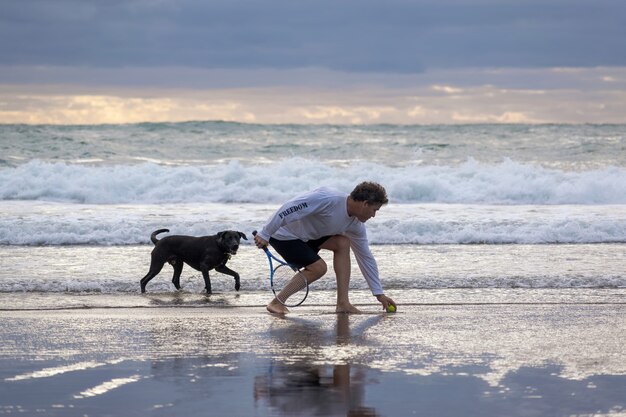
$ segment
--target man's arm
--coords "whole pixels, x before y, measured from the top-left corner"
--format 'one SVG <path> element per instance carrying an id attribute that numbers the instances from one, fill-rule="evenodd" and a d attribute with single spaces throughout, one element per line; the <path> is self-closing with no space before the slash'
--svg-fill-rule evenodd
<path id="1" fill-rule="evenodd" d="M 350 238 L 351 246 L 360 269 L 363 275 L 366 280 L 371 291 L 374 296 L 384 295 L 384 292 L 379 277 L 379 273 L 377 263 L 370 249 L 364 225 L 359 223 L 354 229 L 346 231 L 346 235 Z"/>
<path id="2" fill-rule="evenodd" d="M 323 209 L 327 205 L 327 200 L 317 193 L 313 192 L 295 198 L 287 202 L 280 207 L 269 220 L 258 234 L 259 237 L 265 241 L 269 241 L 270 237 L 276 233 L 280 227 L 299 220 L 316 213 Z"/>
<path id="3" fill-rule="evenodd" d="M 379 276 L 377 263 L 370 249 L 364 224 L 359 224 L 352 230 L 347 231 L 346 235 L 350 238 L 351 246 L 360 269 L 367 282 L 372 293 L 382 305 L 382 307 L 385 311 L 391 305 L 396 306 L 395 301 L 384 294 L 382 285 Z"/>

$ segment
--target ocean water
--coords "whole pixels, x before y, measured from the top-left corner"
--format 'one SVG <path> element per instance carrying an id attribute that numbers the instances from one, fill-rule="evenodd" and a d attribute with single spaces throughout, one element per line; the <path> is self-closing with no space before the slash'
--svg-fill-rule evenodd
<path id="1" fill-rule="evenodd" d="M 217 122 L 74 126 L 28 125 L 0 125 L 0 293 L 6 294 L 108 294 L 112 304 L 139 293 L 138 281 L 147 272 L 151 247 L 149 236 L 154 229 L 169 228 L 172 234 L 206 235 L 227 229 L 241 230 L 250 237 L 285 199 L 323 185 L 349 192 L 359 181 L 372 180 L 385 185 L 391 201 L 367 225 L 371 246 L 378 260 L 384 287 L 399 302 L 411 303 L 420 290 L 455 290 L 544 289 L 552 291 L 596 291 L 626 287 L 626 125 L 545 125 L 339 126 L 259 125 Z M 267 299 L 267 272 L 264 258 L 249 240 L 229 264 L 242 275 L 242 296 L 258 295 Z M 187 267 L 183 272 L 183 293 L 202 293 L 201 273 Z M 148 292 L 172 293 L 171 272 L 167 267 L 148 285 Z M 212 272 L 213 288 L 225 294 L 234 293 L 232 278 Z M 355 266 L 352 283 L 358 298 L 368 290 Z M 333 292 L 334 279 L 328 277 L 317 284 L 319 291 Z"/>

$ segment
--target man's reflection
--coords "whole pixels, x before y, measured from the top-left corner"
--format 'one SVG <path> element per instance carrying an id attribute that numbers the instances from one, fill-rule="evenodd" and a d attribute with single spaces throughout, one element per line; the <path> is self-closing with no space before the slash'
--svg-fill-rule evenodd
<path id="1" fill-rule="evenodd" d="M 364 320 L 360 317 L 339 314 L 333 331 L 326 331 L 320 327 L 324 323 L 289 317 L 281 320 L 271 334 L 273 339 L 282 345 L 278 351 L 286 351 L 292 353 L 287 357 L 277 357 L 273 359 L 267 373 L 255 378 L 254 396 L 257 406 L 264 403 L 282 415 L 311 415 L 365 417 L 377 416 L 376 410 L 364 405 L 368 368 L 359 362 L 363 361 L 362 353 L 351 353 L 350 348 L 358 345 L 366 330 L 380 321 L 383 317 L 378 315 Z M 333 357 L 333 353 L 341 352 L 341 356 Z M 294 349 L 285 349 L 286 345 Z"/>

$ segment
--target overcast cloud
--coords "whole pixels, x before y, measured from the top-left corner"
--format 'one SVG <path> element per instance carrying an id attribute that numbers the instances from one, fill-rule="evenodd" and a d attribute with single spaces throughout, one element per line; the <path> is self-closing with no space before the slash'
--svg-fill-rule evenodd
<path id="1" fill-rule="evenodd" d="M 361 0 L 281 0 L 277 1 L 191 0 L 160 1 L 156 0 L 3 0 L 0 7 L 0 58 L 3 64 L 110 67 L 133 66 L 175 66 L 213 68 L 297 68 L 314 66 L 343 71 L 410 73 L 437 68 L 476 67 L 584 67 L 626 65 L 626 2 L 618 0 L 468 1 L 448 0 L 426 1 L 390 0 L 381 1 Z"/>
<path id="2" fill-rule="evenodd" d="M 196 0 L 5 0 L 0 3 L 0 93 L 5 103 L 0 109 L 0 121 L 13 122 L 28 109 L 16 107 L 15 94 L 44 98 L 53 86 L 65 86 L 53 94 L 103 95 L 102 87 L 116 87 L 115 98 L 127 95 L 144 98 L 160 89 L 267 89 L 275 87 L 340 89 L 355 88 L 386 89 L 430 89 L 443 84 L 455 88 L 494 86 L 503 89 L 580 89 L 581 98 L 590 92 L 624 92 L 626 60 L 626 2 L 621 0 L 552 0 L 534 1 L 492 0 L 382 1 L 360 0 L 282 0 L 278 1 Z M 579 77 L 579 85 L 570 78 L 553 77 L 557 68 L 594 71 L 595 77 Z M 615 115 L 607 113 L 606 117 L 591 121 L 615 121 Z M 618 107 L 624 95 L 608 100 Z M 243 104 L 246 95 L 239 92 L 236 103 Z M 330 99 L 325 105 L 342 105 Z M 181 99 L 186 94 L 180 93 L 171 100 Z M 544 120 L 534 116 L 526 120 Z"/>

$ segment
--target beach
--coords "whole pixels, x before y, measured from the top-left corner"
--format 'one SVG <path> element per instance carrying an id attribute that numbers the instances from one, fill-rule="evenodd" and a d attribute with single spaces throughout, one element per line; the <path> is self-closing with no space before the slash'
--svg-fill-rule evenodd
<path id="1" fill-rule="evenodd" d="M 399 416 L 422 415 L 453 416 L 626 416 L 626 354 L 622 346 L 626 336 L 626 290 L 616 289 L 601 291 L 571 291 L 565 300 L 557 291 L 523 290 L 527 298 L 519 297 L 520 290 L 474 291 L 467 290 L 423 291 L 420 303 L 399 304 L 398 313 L 382 313 L 374 303 L 358 304 L 364 315 L 334 315 L 332 303 L 306 305 L 283 317 L 267 314 L 262 305 L 237 306 L 236 294 L 218 294 L 215 299 L 199 294 L 162 293 L 137 297 L 133 307 L 87 307 L 0 310 L 1 364 L 0 415 L 85 416 L 199 415 L 218 416 Z M 31 306 L 40 294 L 1 294 L 2 300 L 24 297 Z M 82 297 L 58 293 L 50 298 Z"/>
<path id="2" fill-rule="evenodd" d="M 624 125 L 269 125 L 200 121 L 195 122 L 104 125 L 0 125 L 0 357 L 0 415 L 47 416 L 481 416 L 626 416 L 626 337 L 626 162 Z M 350 298 L 365 314 L 335 315 L 335 271 L 315 282 L 305 303 L 285 317 L 274 317 L 264 310 L 271 297 L 266 256 L 252 244 L 252 236 L 287 199 L 324 185 L 347 193 L 365 179 L 385 186 L 390 202 L 365 225 L 385 293 L 398 303 L 398 313 L 383 313 L 353 259 Z M 208 236 L 224 230 L 239 230 L 248 237 L 227 265 L 241 275 L 241 291 L 235 291 L 233 277 L 210 271 L 213 294 L 207 297 L 201 273 L 185 266 L 179 291 L 174 290 L 169 264 L 140 293 L 139 280 L 147 273 L 152 247 L 149 234 L 166 227 L 170 235 Z M 330 252 L 319 253 L 331 267 Z"/>

